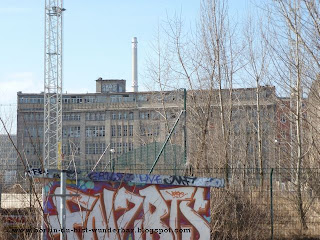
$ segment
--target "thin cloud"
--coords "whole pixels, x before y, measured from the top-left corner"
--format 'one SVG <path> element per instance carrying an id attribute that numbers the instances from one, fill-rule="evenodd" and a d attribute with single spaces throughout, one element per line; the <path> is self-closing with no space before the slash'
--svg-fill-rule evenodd
<path id="1" fill-rule="evenodd" d="M 31 8 L 27 8 L 11 7 L 0 7 L 0 13 L 14 14 L 23 13 L 30 12 L 31 10 Z"/>
<path id="2" fill-rule="evenodd" d="M 33 93 L 40 93 L 43 89 L 43 83 L 42 79 L 37 78 L 34 73 L 30 72 L 17 72 L 9 74 L 0 76 L 0 116 L 4 121 L 6 126 L 10 133 L 16 134 L 16 130 L 17 100 L 17 92 L 19 91 Z M 2 125 L 0 125 L 0 135 L 4 130 Z"/>
<path id="3" fill-rule="evenodd" d="M 6 75 L 2 77 L 1 76 L 0 87 L 0 93 L 1 97 L 0 100 L 0 104 L 11 104 L 16 103 L 17 99 L 17 92 L 19 91 L 33 93 L 39 93 L 44 90 L 43 89 L 43 83 L 41 79 L 37 79 L 37 78 L 34 73 L 30 72 L 16 72 L 18 73 L 14 73 Z"/>

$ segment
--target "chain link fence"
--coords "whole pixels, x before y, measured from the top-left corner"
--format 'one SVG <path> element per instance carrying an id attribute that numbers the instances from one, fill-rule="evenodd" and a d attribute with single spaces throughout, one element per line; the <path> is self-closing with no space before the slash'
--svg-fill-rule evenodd
<path id="1" fill-rule="evenodd" d="M 263 181 L 261 181 L 260 169 L 229 169 L 229 176 L 228 185 L 223 189 L 211 189 L 211 225 L 212 239 L 320 239 L 320 169 L 302 169 L 300 189 L 296 183 L 296 169 L 274 169 L 271 175 L 271 169 L 263 169 Z M 41 190 L 43 183 L 39 182 L 24 175 L 13 169 L 9 169 L 10 182 L 7 172 L 1 170 L 1 218 L 0 227 L 6 234 L 4 239 L 14 238 L 27 239 L 41 239 L 41 233 L 12 232 L 12 229 L 17 229 L 35 227 L 41 227 Z M 181 164 L 175 167 L 161 162 L 154 170 L 153 174 L 178 175 L 190 175 L 202 177 L 211 177 L 224 178 L 225 169 L 192 169 Z M 114 172 L 148 173 L 153 164 L 124 164 L 120 161 L 114 165 Z M 94 171 L 111 171 L 107 166 L 99 166 Z M 81 171 L 88 168 L 83 166 L 78 166 L 77 171 Z M 302 194 L 299 199 L 299 190 Z"/>

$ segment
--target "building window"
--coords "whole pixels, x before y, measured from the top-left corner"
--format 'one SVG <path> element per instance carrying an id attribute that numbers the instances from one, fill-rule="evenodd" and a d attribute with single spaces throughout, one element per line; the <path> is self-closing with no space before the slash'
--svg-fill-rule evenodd
<path id="1" fill-rule="evenodd" d="M 122 143 L 119 143 L 118 141 L 117 145 L 117 149 L 116 150 L 117 154 L 121 154 L 122 152 Z"/>
<path id="2" fill-rule="evenodd" d="M 126 153 L 128 149 L 127 148 L 127 143 L 125 142 L 121 145 L 123 145 L 122 149 L 123 147 L 123 153 Z"/>
<path id="3" fill-rule="evenodd" d="M 129 136 L 133 136 L 133 125 L 129 125 Z"/>
<path id="4" fill-rule="evenodd" d="M 121 129 L 121 125 L 118 125 L 117 127 L 117 131 L 118 135 L 116 136 L 121 137 L 122 136 Z"/>
<path id="5" fill-rule="evenodd" d="M 281 114 L 280 119 L 281 123 L 286 123 L 286 118 L 284 114 Z"/>
<path id="6" fill-rule="evenodd" d="M 133 149 L 133 144 L 134 143 L 130 142 L 128 144 L 128 151 L 132 151 Z"/>
<path id="7" fill-rule="evenodd" d="M 159 112 L 152 112 L 152 119 L 157 120 L 161 119 L 160 118 L 160 116 Z"/>
<path id="8" fill-rule="evenodd" d="M 129 115 L 129 120 L 133 120 L 134 118 L 133 112 L 130 112 Z"/>
<path id="9" fill-rule="evenodd" d="M 122 113 L 120 111 L 118 114 L 118 119 L 121 120 L 122 118 Z"/>
<path id="10" fill-rule="evenodd" d="M 144 126 L 140 126 L 140 134 L 141 136 L 145 136 L 146 134 L 146 130 Z"/>
<path id="11" fill-rule="evenodd" d="M 127 136 L 127 125 L 124 125 L 123 128 L 123 136 Z"/>
<path id="12" fill-rule="evenodd" d="M 116 129 L 115 125 L 112 125 L 111 128 L 111 136 L 114 137 L 116 136 Z"/>
<path id="13" fill-rule="evenodd" d="M 112 119 L 115 120 L 117 116 L 115 112 L 112 112 Z"/>

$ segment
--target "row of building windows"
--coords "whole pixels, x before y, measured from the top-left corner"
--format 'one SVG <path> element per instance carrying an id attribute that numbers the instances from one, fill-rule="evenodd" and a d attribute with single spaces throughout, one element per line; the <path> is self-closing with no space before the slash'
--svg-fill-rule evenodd
<path id="1" fill-rule="evenodd" d="M 255 100 L 256 98 L 256 89 L 245 89 L 247 90 L 236 91 L 238 90 L 232 91 L 232 100 Z M 259 93 L 261 99 L 265 99 L 271 97 L 274 92 L 275 91 L 271 88 L 261 88 L 260 93 L 260 95 Z M 227 91 L 223 92 L 228 95 L 229 95 L 229 92 Z"/>
<path id="2" fill-rule="evenodd" d="M 42 139 L 43 135 L 43 126 L 29 126 L 24 129 L 24 137 L 41 137 Z"/>
<path id="3" fill-rule="evenodd" d="M 106 144 L 101 142 L 97 142 L 99 143 L 88 143 L 84 146 L 86 146 L 86 154 L 90 155 L 93 154 L 103 154 L 106 148 Z M 122 154 L 133 150 L 133 144 L 132 142 L 126 143 L 127 142 L 120 143 L 116 143 L 112 142 L 110 146 L 111 146 L 110 149 L 114 149 L 116 154 Z M 67 155 L 74 154 L 78 154 L 80 152 L 80 148 L 79 146 L 75 149 L 72 150 L 71 148 L 67 146 L 63 146 L 63 153 Z"/>
<path id="4" fill-rule="evenodd" d="M 106 103 L 107 101 L 107 97 L 105 96 L 64 96 L 63 99 L 63 103 L 66 104 L 73 104 L 90 103 Z"/>
<path id="5" fill-rule="evenodd" d="M 111 99 L 111 103 L 115 103 L 128 102 L 134 102 L 135 100 L 135 98 L 131 96 L 131 97 L 128 95 L 115 95 L 110 97 Z"/>
<path id="6" fill-rule="evenodd" d="M 11 146 L 7 148 L 2 146 L 0 146 L 1 152 L 1 159 L 2 161 L 10 159 L 16 159 L 17 157 L 17 153 L 12 144 Z"/>
<path id="7" fill-rule="evenodd" d="M 34 97 L 20 97 L 19 99 L 19 103 L 32 104 L 44 104 L 44 100 L 43 96 L 39 97 L 41 96 L 37 97 L 36 96 Z"/>
<path id="8" fill-rule="evenodd" d="M 119 120 L 123 119 L 125 120 L 127 119 L 132 120 L 134 119 L 134 115 L 133 112 L 112 112 L 111 115 L 111 119 L 114 120 Z"/>
<path id="9" fill-rule="evenodd" d="M 129 136 L 133 136 L 133 125 L 111 125 L 111 137 L 120 137 L 125 136 L 123 137 Z"/>
<path id="10" fill-rule="evenodd" d="M 94 112 L 90 113 L 86 113 L 86 120 L 89 121 L 104 121 L 106 118 L 106 116 L 104 112 Z"/>
<path id="11" fill-rule="evenodd" d="M 111 119 L 114 120 L 134 120 L 134 113 L 132 112 L 123 112 L 119 111 L 121 112 L 112 112 L 111 115 Z M 150 111 L 139 112 L 139 119 L 144 120 L 159 120 L 160 118 L 160 112 Z M 86 121 L 104 121 L 106 120 L 106 116 L 105 112 L 93 112 L 91 113 L 86 113 Z M 39 113 L 31 113 L 29 114 L 25 114 L 23 115 L 24 121 L 43 121 L 43 114 Z M 62 115 L 62 120 L 65 121 L 80 121 L 81 117 L 80 113 L 67 113 Z M 173 113 L 168 113 L 168 118 L 175 118 L 177 114 Z"/>
<path id="12" fill-rule="evenodd" d="M 37 121 L 43 121 L 44 119 L 43 115 L 44 116 L 42 113 L 27 113 L 23 115 L 23 121 L 29 121 L 27 122 L 32 121 L 30 122 Z"/>
<path id="13" fill-rule="evenodd" d="M 128 142 L 121 142 L 123 143 L 117 142 L 118 143 L 112 142 L 111 144 L 111 148 L 109 149 L 114 149 L 115 151 L 115 153 L 120 154 L 125 153 L 129 151 L 132 151 L 133 149 L 133 144 L 132 142 L 126 143 Z"/>
<path id="14" fill-rule="evenodd" d="M 133 125 L 111 125 L 111 137 L 124 137 L 128 136 L 133 137 Z M 69 137 L 74 138 L 79 138 L 81 134 L 81 130 L 80 126 L 64 126 L 62 130 L 62 135 L 64 139 Z M 105 126 L 86 126 L 86 137 L 105 137 Z M 140 127 L 140 136 L 158 136 L 160 132 L 160 127 L 158 123 L 157 125 L 153 125 L 143 126 Z M 43 126 L 31 126 L 26 128 L 25 129 L 25 137 L 43 137 Z"/>
<path id="15" fill-rule="evenodd" d="M 105 135 L 105 126 L 90 126 L 86 127 L 86 137 L 104 137 Z"/>
<path id="16" fill-rule="evenodd" d="M 81 129 L 80 126 L 64 126 L 62 130 L 62 134 L 63 138 L 67 138 L 70 137 L 75 138 L 79 138 L 81 133 Z M 104 137 L 105 135 L 105 126 L 87 126 L 86 129 L 86 137 Z M 43 137 L 43 126 L 29 126 L 31 127 L 26 127 L 24 130 L 24 137 Z M 128 128 L 132 130 L 130 131 L 133 132 L 133 126 L 132 126 Z M 121 132 L 120 135 L 121 137 Z"/>
<path id="17" fill-rule="evenodd" d="M 87 143 L 86 146 L 86 154 L 101 154 L 105 151 L 106 145 L 105 143 Z"/>
<path id="18" fill-rule="evenodd" d="M 96 142 L 94 143 L 86 143 L 85 146 L 86 150 L 86 154 L 103 154 L 106 148 L 106 144 L 103 142 Z M 81 151 L 80 150 L 80 144 L 81 143 L 77 142 L 75 143 L 71 143 L 67 144 L 67 143 L 62 144 L 62 152 L 64 158 L 64 156 L 75 155 L 79 155 Z M 131 142 L 127 143 L 127 142 L 118 143 L 113 142 L 110 146 L 110 149 L 114 149 L 115 153 L 120 154 L 128 152 L 133 150 L 133 143 Z M 42 144 L 35 144 L 33 145 L 30 143 L 24 145 L 24 153 L 27 155 L 41 155 L 42 151 Z"/>
<path id="19" fill-rule="evenodd" d="M 40 156 L 42 154 L 43 150 L 43 145 L 42 143 L 38 144 L 40 143 L 35 143 L 33 144 L 31 143 L 27 143 L 23 145 L 24 154 L 29 155 L 38 155 Z"/>
<path id="20" fill-rule="evenodd" d="M 76 155 L 80 155 L 80 143 L 70 143 L 68 144 L 62 144 L 62 152 L 63 156 Z"/>
<path id="21" fill-rule="evenodd" d="M 110 84 L 102 84 L 101 87 L 101 91 L 105 93 L 108 92 L 123 92 L 123 87 L 121 85 L 117 84 L 112 84 L 108 83 Z"/>
<path id="22" fill-rule="evenodd" d="M 86 96 L 72 96 L 64 95 L 62 98 L 62 102 L 65 104 L 71 104 L 94 103 L 104 103 L 108 102 L 108 100 L 107 96 L 100 96 L 96 95 Z M 133 102 L 137 101 L 135 95 L 124 94 L 118 95 L 111 95 L 110 98 L 110 102 L 112 103 Z M 44 104 L 44 99 L 43 95 L 38 95 L 40 96 L 23 96 L 19 97 L 19 103 L 24 104 Z M 140 102 L 145 102 L 150 100 L 148 99 L 151 99 L 156 102 L 161 102 L 163 97 L 159 96 L 150 96 L 142 94 L 141 95 L 137 95 L 137 100 Z M 175 97 L 170 96 L 169 98 L 166 96 L 164 101 L 170 101 L 175 100 Z M 51 99 L 52 103 L 55 103 L 55 99 L 53 98 Z M 102 88 L 102 92 L 111 92 L 109 91 L 104 91 Z M 120 92 L 122 92 L 121 86 L 120 89 L 119 93 Z M 118 91 L 113 91 L 116 92 Z"/>
<path id="23" fill-rule="evenodd" d="M 80 121 L 80 114 L 72 113 L 68 114 L 63 114 L 62 116 L 62 120 L 65 121 Z"/>
<path id="24" fill-rule="evenodd" d="M 140 112 L 139 115 L 139 119 L 144 120 L 159 120 L 160 118 L 160 114 L 159 112 L 151 111 L 143 111 L 145 112 Z"/>
<path id="25" fill-rule="evenodd" d="M 80 137 L 80 126 L 64 126 L 62 130 L 62 134 L 64 138 L 70 137 L 74 137 L 76 138 Z"/>
<path id="26" fill-rule="evenodd" d="M 140 126 L 140 135 L 143 136 L 158 136 L 160 132 L 160 125 L 156 124 L 158 125 L 150 125 L 144 126 Z"/>

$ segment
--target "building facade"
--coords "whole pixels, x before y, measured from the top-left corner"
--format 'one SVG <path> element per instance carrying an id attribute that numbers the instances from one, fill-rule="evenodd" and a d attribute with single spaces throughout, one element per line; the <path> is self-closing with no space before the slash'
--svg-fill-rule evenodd
<path id="1" fill-rule="evenodd" d="M 150 92 L 127 92 L 125 80 L 112 79 L 107 81 L 100 78 L 96 81 L 96 93 L 63 94 L 63 140 L 62 149 L 64 165 L 88 170 L 92 170 L 96 165 L 101 169 L 109 170 L 111 164 L 120 164 L 127 169 L 140 167 L 144 172 L 150 168 L 169 132 L 180 114 L 181 118 L 159 162 L 163 169 L 175 169 L 180 167 L 185 163 L 184 154 L 184 124 L 182 111 L 184 104 L 184 91 Z M 260 168 L 257 157 L 257 121 L 256 88 L 244 88 L 243 89 L 223 90 L 227 110 L 225 117 L 228 130 L 229 141 L 228 158 L 230 158 L 230 166 L 235 167 Z M 205 149 L 209 154 L 200 158 L 208 158 L 204 161 L 216 162 L 221 154 L 221 146 L 221 135 L 219 119 L 221 119 L 218 90 L 210 91 L 187 91 L 187 131 L 188 159 L 195 159 L 201 148 L 198 143 L 202 131 L 207 134 Z M 34 94 L 18 92 L 17 127 L 17 144 L 19 149 L 22 153 L 27 167 L 42 167 L 43 135 L 43 94 Z M 260 118 L 262 137 L 262 151 L 265 167 L 274 166 L 275 152 L 274 148 L 276 110 L 275 91 L 274 87 L 267 86 L 260 89 Z M 207 98 L 211 94 L 208 111 L 202 114 L 203 107 L 207 105 L 206 101 L 200 98 Z M 203 115 L 207 118 L 203 131 L 199 127 L 203 121 Z M 233 104 L 229 104 L 228 97 L 230 96 Z M 209 167 L 219 167 L 219 165 L 213 165 Z M 194 104 L 196 98 L 199 104 Z M 21 163 L 19 167 L 23 171 Z"/>
<path id="2" fill-rule="evenodd" d="M 0 134 L 0 169 L 1 167 L 0 174 L 0 184 L 10 185 L 11 183 L 15 183 L 17 171 L 16 165 L 17 167 L 17 153 L 15 148 L 8 136 L 7 134 Z M 10 136 L 14 144 L 18 143 L 17 142 L 17 138 L 16 135 L 12 135 Z"/>
<path id="3" fill-rule="evenodd" d="M 172 125 L 178 113 L 183 108 L 183 91 L 158 93 L 154 92 L 126 92 L 126 80 L 107 80 L 97 79 L 96 84 L 96 93 L 78 94 L 63 94 L 63 141 L 62 148 L 64 165 L 75 165 L 88 170 L 93 168 L 103 153 L 105 154 L 100 161 L 100 167 L 104 166 L 112 159 L 116 159 L 125 154 L 128 160 L 128 153 L 145 146 L 155 147 L 159 149 L 167 134 L 168 124 Z M 23 153 L 27 166 L 41 167 L 42 158 L 43 126 L 43 94 L 27 94 L 18 92 L 17 134 L 18 138 L 18 147 Z M 137 152 L 135 158 L 137 164 L 144 162 L 140 159 L 149 157 Z"/>

